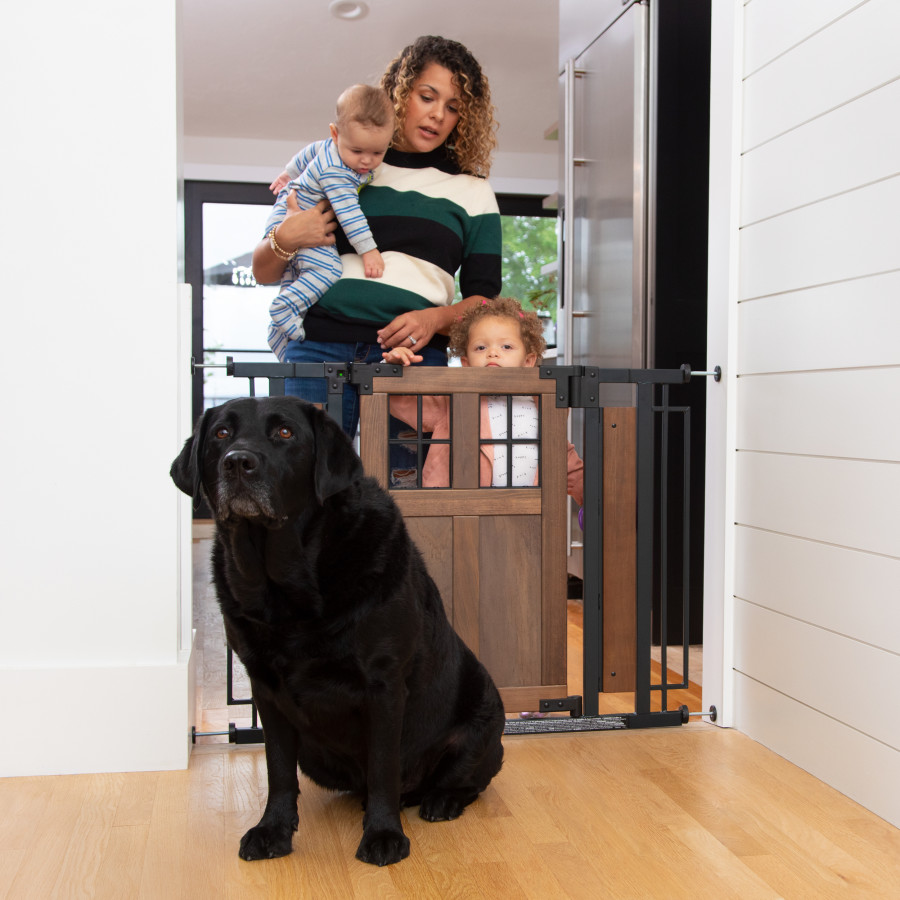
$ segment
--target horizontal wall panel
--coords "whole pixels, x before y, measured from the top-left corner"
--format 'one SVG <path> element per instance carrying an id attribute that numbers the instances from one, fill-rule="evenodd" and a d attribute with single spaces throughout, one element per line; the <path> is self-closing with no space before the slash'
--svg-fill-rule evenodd
<path id="1" fill-rule="evenodd" d="M 739 600 L 735 604 L 735 670 L 883 742 L 896 749 L 900 749 L 900 718 L 889 699 L 900 682 L 900 656 L 852 639 Z"/>
<path id="2" fill-rule="evenodd" d="M 900 78 L 890 84 L 863 96 L 746 153 L 743 160 L 741 223 L 753 222 L 897 174 L 900 166 Z"/>
<path id="3" fill-rule="evenodd" d="M 735 594 L 742 599 L 900 655 L 900 559 L 887 557 L 740 526 L 735 533 Z"/>
<path id="4" fill-rule="evenodd" d="M 900 827 L 900 754 L 897 750 L 748 678 L 737 673 L 735 680 L 736 725 L 740 731 L 815 776 L 896 826 Z M 887 706 L 879 715 L 890 715 Z"/>
<path id="5" fill-rule="evenodd" d="M 741 374 L 819 369 L 896 365 L 900 360 L 900 271 L 752 300 L 738 305 L 738 358 Z"/>
<path id="6" fill-rule="evenodd" d="M 740 234 L 741 269 L 739 290 L 741 300 L 850 279 L 900 269 L 900 176 L 743 228 Z"/>
<path id="7" fill-rule="evenodd" d="M 893 0 L 870 0 L 745 79 L 742 149 L 747 150 L 823 113 L 893 80 L 900 76 L 900 56 L 897 52 L 897 35 L 900 30 L 900 4 Z"/>
<path id="8" fill-rule="evenodd" d="M 754 0 L 744 8 L 744 75 L 751 73 L 810 36 L 858 5 L 863 0 L 815 0 L 811 3 L 794 3 L 781 0 Z"/>
<path id="9" fill-rule="evenodd" d="M 846 370 L 747 376 L 738 379 L 738 446 L 745 450 L 856 458 L 900 462 L 900 416 L 896 411 L 900 395 L 900 365 L 892 368 Z"/>
<path id="10" fill-rule="evenodd" d="M 739 452 L 736 458 L 735 481 L 735 515 L 736 523 L 900 558 L 900 528 L 897 523 L 900 506 L 900 465 L 894 464 L 749 452 Z"/>

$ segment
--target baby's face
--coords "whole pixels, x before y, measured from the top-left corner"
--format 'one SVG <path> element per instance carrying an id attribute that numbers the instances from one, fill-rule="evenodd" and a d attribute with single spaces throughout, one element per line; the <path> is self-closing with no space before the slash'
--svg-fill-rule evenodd
<path id="1" fill-rule="evenodd" d="M 380 164 L 391 141 L 394 127 L 388 126 L 381 128 L 370 127 L 354 122 L 348 122 L 338 129 L 333 123 L 330 127 L 332 138 L 336 145 L 341 159 L 345 165 L 359 174 L 365 175 L 372 171 Z"/>
<path id="2" fill-rule="evenodd" d="M 466 355 L 460 359 L 462 366 L 479 367 L 533 367 L 536 362 L 536 354 L 527 352 L 518 323 L 507 316 L 486 315 L 475 322 L 469 330 Z"/>

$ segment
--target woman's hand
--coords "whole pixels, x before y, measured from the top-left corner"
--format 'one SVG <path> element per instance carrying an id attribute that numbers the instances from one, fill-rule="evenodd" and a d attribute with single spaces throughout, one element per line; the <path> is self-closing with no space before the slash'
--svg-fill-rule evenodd
<path id="1" fill-rule="evenodd" d="M 308 210 L 300 210 L 294 191 L 290 191 L 286 199 L 286 216 L 276 229 L 275 236 L 278 246 L 290 253 L 298 249 L 332 245 L 335 241 L 334 232 L 337 226 L 334 212 L 324 199 Z M 253 251 L 252 266 L 254 276 L 259 283 L 268 284 L 279 281 L 288 262 L 275 255 L 270 245 L 268 238 L 264 238 Z"/>
<path id="2" fill-rule="evenodd" d="M 436 307 L 431 309 L 416 310 L 401 314 L 377 332 L 378 343 L 384 350 L 388 351 L 400 346 L 409 348 L 426 346 L 434 335 L 441 327 L 444 309 Z"/>
<path id="3" fill-rule="evenodd" d="M 385 351 L 401 345 L 406 347 L 425 346 L 436 333 L 449 334 L 452 325 L 468 308 L 481 302 L 486 302 L 488 298 L 478 295 L 473 295 L 447 307 L 435 307 L 403 313 L 377 332 L 378 342 Z"/>
<path id="4" fill-rule="evenodd" d="M 288 252 L 307 248 L 331 245 L 335 243 L 334 232 L 337 226 L 335 214 L 325 199 L 309 209 L 301 210 L 298 205 L 295 192 L 290 190 L 286 199 L 287 212 L 283 221 L 277 226 L 276 237 L 278 244 Z"/>

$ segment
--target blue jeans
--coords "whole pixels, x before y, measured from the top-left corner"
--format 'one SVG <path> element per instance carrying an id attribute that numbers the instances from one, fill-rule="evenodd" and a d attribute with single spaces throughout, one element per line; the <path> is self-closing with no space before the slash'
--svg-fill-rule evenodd
<path id="1" fill-rule="evenodd" d="M 382 349 L 378 344 L 305 341 L 289 341 L 285 353 L 284 362 L 348 363 L 367 364 L 383 362 Z M 316 403 L 324 404 L 327 399 L 327 384 L 324 378 L 287 378 L 285 382 L 285 393 Z M 351 439 L 355 438 L 359 421 L 359 395 L 356 386 L 345 382 L 342 398 L 342 428 Z M 420 353 L 424 359 L 420 365 L 432 366 L 447 365 L 447 357 L 444 351 L 426 346 Z M 391 418 L 391 437 L 402 428 L 408 428 L 401 421 Z"/>

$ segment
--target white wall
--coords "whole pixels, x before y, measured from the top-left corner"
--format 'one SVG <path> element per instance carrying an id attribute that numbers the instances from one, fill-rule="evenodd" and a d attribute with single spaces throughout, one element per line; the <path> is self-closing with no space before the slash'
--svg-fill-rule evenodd
<path id="1" fill-rule="evenodd" d="M 712 475 L 719 506 L 711 510 L 713 533 L 725 534 L 726 562 L 707 587 L 725 589 L 718 616 L 733 630 L 733 671 L 721 677 L 734 685 L 733 719 L 738 728 L 900 826 L 900 732 L 893 699 L 900 676 L 900 421 L 896 411 L 900 387 L 900 58 L 896 51 L 900 6 L 893 0 L 714 0 L 714 35 L 740 37 L 731 54 L 714 53 L 714 77 L 735 87 L 734 118 L 713 118 L 712 148 L 727 155 L 716 163 L 733 174 L 726 190 L 713 197 L 712 220 L 729 231 L 711 236 L 711 295 L 723 304 L 711 318 L 710 359 L 725 358 L 730 368 L 711 434 L 728 455 Z M 726 256 L 713 259 L 714 246 Z"/>
<path id="2" fill-rule="evenodd" d="M 170 0 L 135 6 L 112 0 L 96 0 L 88 6 L 57 1 L 43 4 L 15 4 L 4 12 L 2 119 L 8 128 L 0 149 L 2 245 L 6 262 L 0 318 L 0 379 L 4 385 L 3 472 L 4 539 L 0 543 L 0 681 L 5 735 L 0 745 L 0 775 L 158 769 L 186 766 L 189 728 L 189 609 L 181 609 L 178 549 L 188 548 L 183 505 L 166 473 L 183 437 L 186 412 L 178 404 L 186 360 L 179 346 L 180 243 L 178 1 Z M 155 394 L 138 396 L 134 384 L 152 371 Z"/>

